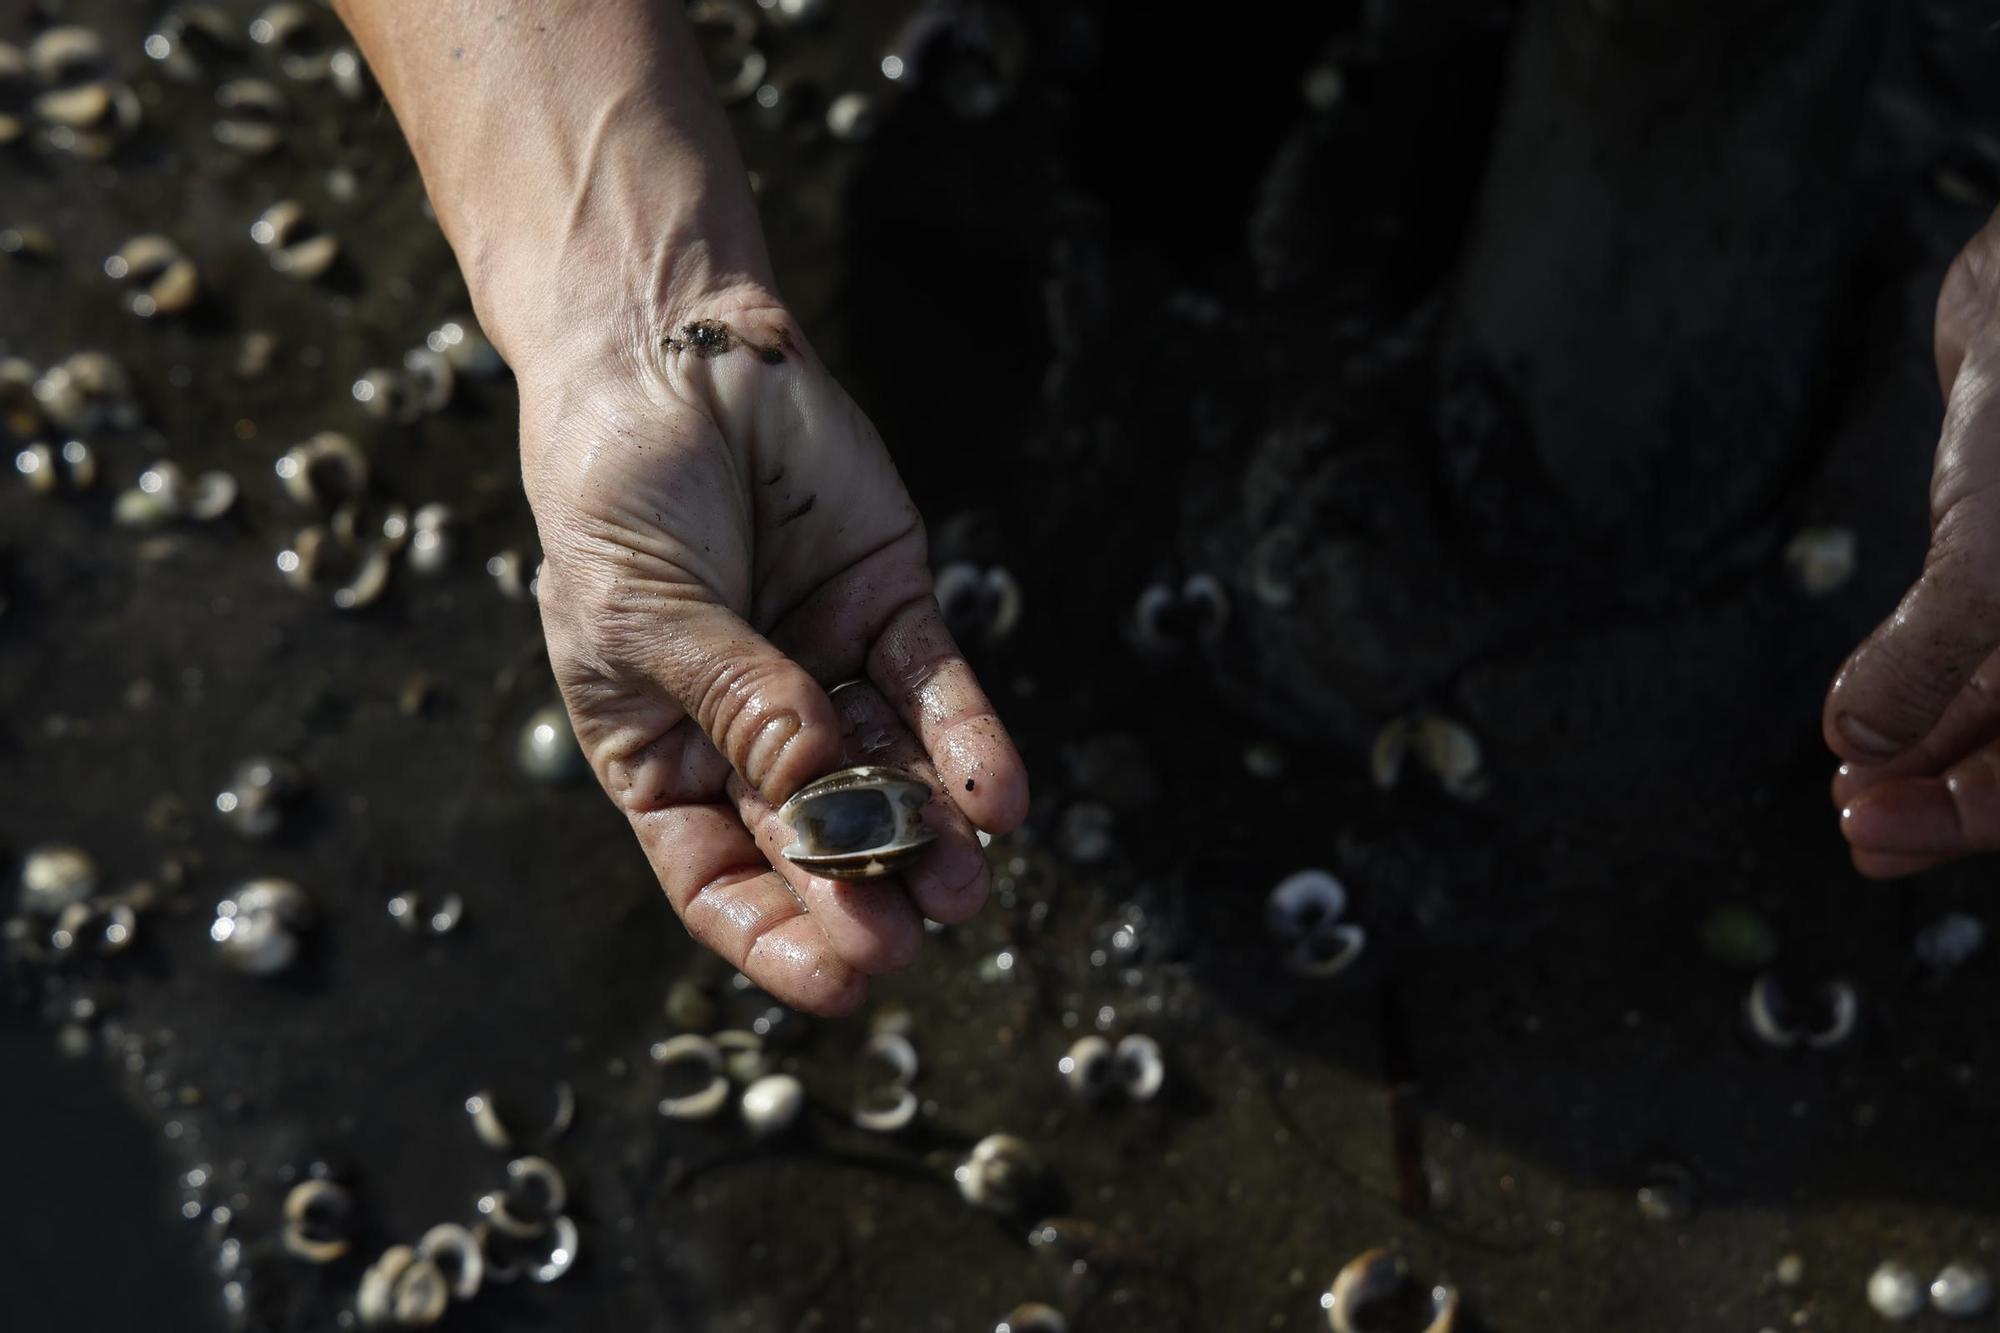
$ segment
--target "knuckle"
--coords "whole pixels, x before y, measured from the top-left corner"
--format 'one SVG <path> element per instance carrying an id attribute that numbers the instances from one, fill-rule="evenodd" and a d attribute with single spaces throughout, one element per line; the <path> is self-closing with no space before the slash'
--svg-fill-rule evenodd
<path id="1" fill-rule="evenodd" d="M 774 697 L 790 675 L 787 665 L 774 657 L 723 653 L 712 663 L 693 709 L 700 727 L 740 770 L 762 726 L 779 707 Z"/>

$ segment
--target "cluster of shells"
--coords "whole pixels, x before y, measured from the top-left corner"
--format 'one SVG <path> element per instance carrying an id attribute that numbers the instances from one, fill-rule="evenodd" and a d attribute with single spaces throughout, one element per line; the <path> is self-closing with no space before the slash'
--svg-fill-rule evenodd
<path id="1" fill-rule="evenodd" d="M 568 1187 L 560 1170 L 546 1158 L 522 1155 L 506 1163 L 504 1183 L 476 1200 L 472 1223 L 446 1222 L 430 1227 L 412 1242 L 389 1245 L 363 1270 L 354 1298 L 354 1313 L 364 1327 L 429 1327 L 444 1318 L 453 1303 L 470 1303 L 487 1287 L 522 1281 L 546 1285 L 563 1277 L 576 1262 L 581 1237 L 568 1210 Z M 281 1240 L 286 1253 L 305 1263 L 324 1266 L 350 1254 L 356 1209 L 353 1193 L 321 1171 L 290 1189 L 283 1204 Z"/>
<path id="2" fill-rule="evenodd" d="M 1013 100 L 1023 70 L 1026 42 L 1020 22 L 1004 9 L 953 5 L 923 5 L 891 36 L 874 67 L 881 79 L 837 90 L 823 89 L 776 69 L 773 55 L 787 44 L 813 35 L 834 7 L 820 0 L 690 0 L 686 10 L 703 48 L 716 91 L 726 105 L 748 104 L 761 124 L 806 138 L 853 142 L 873 136 L 894 100 L 921 84 L 934 85 L 951 115 L 970 122 L 988 119 Z"/>
<path id="3" fill-rule="evenodd" d="M 94 858 L 77 846 L 53 844 L 32 849 L 21 862 L 19 911 L 4 922 L 4 939 L 23 958 L 55 963 L 90 957 L 104 958 L 125 952 L 137 939 L 141 914 L 156 906 L 159 891 L 149 882 L 140 882 L 111 893 L 102 892 L 102 877 Z"/>
<path id="4" fill-rule="evenodd" d="M 1891 1322 L 1905 1322 L 1921 1314 L 1927 1305 L 1941 1315 L 1956 1319 L 1977 1319 L 1992 1309 L 1994 1293 L 1991 1277 L 1983 1266 L 1971 1260 L 1958 1259 L 1947 1262 L 1927 1285 L 1912 1265 L 1895 1259 L 1884 1261 L 1870 1274 L 1866 1286 L 1867 1301 L 1876 1312 Z"/>

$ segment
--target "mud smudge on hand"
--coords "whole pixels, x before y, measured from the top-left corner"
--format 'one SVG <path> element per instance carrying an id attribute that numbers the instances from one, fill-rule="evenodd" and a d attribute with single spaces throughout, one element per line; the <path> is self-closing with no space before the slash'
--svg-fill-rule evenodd
<path id="1" fill-rule="evenodd" d="M 662 345 L 671 352 L 691 351 L 698 357 L 706 359 L 724 354 L 739 346 L 749 347 L 766 364 L 780 364 L 786 360 L 786 353 L 793 348 L 788 331 L 780 329 L 770 344 L 759 344 L 742 337 L 719 320 L 708 319 L 689 322 L 681 327 L 677 336 L 670 334 L 661 338 Z"/>

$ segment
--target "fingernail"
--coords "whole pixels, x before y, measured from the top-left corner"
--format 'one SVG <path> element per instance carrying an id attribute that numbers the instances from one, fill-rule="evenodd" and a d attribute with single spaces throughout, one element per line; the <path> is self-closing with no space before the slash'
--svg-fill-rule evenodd
<path id="1" fill-rule="evenodd" d="M 1841 713 L 1836 724 L 1842 736 L 1853 746 L 1867 756 L 1876 759 L 1887 759 L 1899 753 L 1902 747 L 1849 713 Z"/>
<path id="2" fill-rule="evenodd" d="M 801 725 L 797 717 L 788 712 L 768 719 L 758 733 L 749 751 L 745 776 L 752 785 L 761 789 L 785 748 L 799 733 Z"/>

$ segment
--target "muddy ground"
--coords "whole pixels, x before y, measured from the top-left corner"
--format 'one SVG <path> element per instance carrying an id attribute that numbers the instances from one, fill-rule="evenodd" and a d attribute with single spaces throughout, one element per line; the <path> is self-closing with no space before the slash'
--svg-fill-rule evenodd
<path id="1" fill-rule="evenodd" d="M 575 1127 L 543 1150 L 568 1176 L 580 1258 L 555 1284 L 492 1286 L 446 1317 L 455 1329 L 983 1330 L 1030 1298 L 1064 1307 L 1075 1330 L 1315 1329 L 1334 1272 L 1371 1245 L 1401 1250 L 1419 1283 L 1454 1283 L 1478 1328 L 1660 1330 L 1875 1327 L 1862 1287 L 1878 1261 L 1985 1257 L 1996 1237 L 1990 960 L 1926 967 L 1913 940 L 1950 911 L 1983 914 L 1988 866 L 1871 886 L 1848 871 L 1827 802 L 1816 702 L 1832 667 L 1916 568 L 1936 406 L 1927 319 L 1942 267 L 1995 201 L 1993 39 L 1972 5 L 1898 13 L 1865 84 L 1832 324 L 1795 470 L 1703 581 L 1583 596 L 1487 633 L 1437 681 L 1418 558 L 1396 559 L 1396 517 L 1418 502 L 1447 537 L 1541 576 L 1534 527 L 1482 509 L 1445 465 L 1437 356 L 1498 113 L 1516 17 L 1508 8 L 1332 6 L 1168 24 L 1113 5 L 1025 11 L 891 87 L 876 67 L 908 16 L 897 3 L 844 7 L 818 27 L 762 29 L 777 105 L 736 108 L 785 289 L 816 345 L 881 427 L 931 522 L 939 557 L 1007 567 L 1024 592 L 1019 624 L 972 652 L 1031 764 L 1038 806 L 1028 831 L 995 845 L 997 901 L 847 1022 L 776 1014 L 686 941 L 614 811 L 592 787 L 536 783 L 515 762 L 520 728 L 552 696 L 533 603 L 505 597 L 484 562 L 534 539 L 515 475 L 512 384 L 467 381 L 447 409 L 406 424 L 371 420 L 348 389 L 467 305 L 404 148 L 380 99 L 289 80 L 248 48 L 179 79 L 143 53 L 153 7 L 83 0 L 8 9 L 0 42 L 73 21 L 100 31 L 144 118 L 102 163 L 37 137 L 0 151 L 0 227 L 45 229 L 50 253 L 0 255 L 0 352 L 45 367 L 97 347 L 127 366 L 144 421 L 88 433 L 103 475 L 79 493 L 0 485 L 0 855 L 71 842 L 96 857 L 106 891 L 158 885 L 130 948 L 111 957 L 46 958 L 46 923 L 10 940 L 0 1043 L 9 1202 L 0 1207 L 0 1328 L 348 1328 L 360 1270 L 385 1246 L 471 1212 L 507 1161 L 474 1138 L 462 1103 L 489 1088 L 525 1127 L 574 1087 Z M 288 447 L 327 428 L 364 444 L 378 498 L 455 507 L 453 562 L 430 577 L 401 564 L 381 600 L 351 613 L 287 586 L 273 561 L 306 519 L 272 470 Z M 1373 515 L 1364 646 L 1424 685 L 1361 704 L 1311 666 L 1341 628 L 1308 580 L 1292 609 L 1258 597 L 1241 494 L 1331 469 L 1345 522 Z M 737 1121 L 663 1122 L 647 1047 L 675 1029 L 664 1000 L 688 979 L 711 997 L 701 1028 L 763 1024 L 811 1101 L 793 1133 L 758 1144 Z M 1338 873 L 1370 942 L 1357 965 L 1328 980 L 1289 975 L 1264 900 L 1281 875 L 1315 865 Z M 215 903 L 238 882 L 292 877 L 319 909 L 296 966 L 269 980 L 229 972 L 208 936 Z M 1464 719 L 1484 741 L 1486 795 L 1458 800 L 1415 774 L 1388 792 L 1370 782 L 1366 736 L 1419 707 Z M 851 1126 L 855 1057 L 873 1021 L 901 1011 L 922 1059 L 918 1124 L 892 1137 Z M 1169 1076 L 1152 1103 L 1085 1105 L 1066 1095 L 1056 1060 L 1094 1029 L 1157 1037 Z M 1854 1034 L 1828 1049 L 1773 1049 L 1745 1031 L 1744 998 L 1764 970 L 1797 997 L 1844 978 L 1860 998 Z M 101 264 L 131 234 L 167 233 L 198 263 L 205 295 L 186 316 L 134 319 Z M 234 474 L 242 499 L 215 523 L 116 524 L 115 498 L 158 458 Z M 353 1252 L 321 1268 L 287 1257 L 276 1239 L 285 1190 L 318 1162 L 355 1194 Z M 950 1174 L 975 1139 L 1018 1133 L 1047 1157 L 1050 1187 L 1017 1217 L 967 1207 Z M 1148 584 L 1207 572 L 1236 609 L 1213 643 L 1135 645 L 1130 616 Z M 308 788 L 275 837 L 242 839 L 212 809 L 237 760 L 260 753 L 296 760 Z M 214 88 L 237 74 L 271 74 L 292 109 L 286 144 L 250 161 L 216 144 Z M 300 198 L 342 242 L 342 264 L 317 284 L 276 275 L 248 233 L 283 197 Z M 1829 596 L 1807 597 L 1781 558 L 1793 532 L 1820 523 L 1856 532 L 1858 572 Z M 400 930 L 384 906 L 402 893 L 463 896 L 463 925 L 435 939 Z M 872 134 L 842 142 L 820 130 L 831 97 L 858 88 L 877 100 Z M 236 373 L 245 335 L 279 336 L 267 370 Z M 1718 369 L 1719 412 L 1757 385 Z"/>

